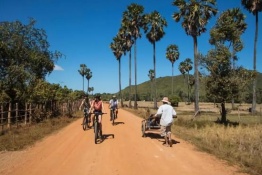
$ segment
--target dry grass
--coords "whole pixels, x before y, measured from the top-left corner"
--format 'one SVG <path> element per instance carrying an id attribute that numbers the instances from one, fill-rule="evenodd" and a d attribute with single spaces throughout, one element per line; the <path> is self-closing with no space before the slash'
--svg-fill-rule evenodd
<path id="1" fill-rule="evenodd" d="M 220 158 L 226 160 L 232 164 L 239 165 L 243 171 L 254 175 L 258 175 L 262 174 L 262 137 L 261 112 L 255 116 L 251 116 L 248 111 L 249 104 L 242 105 L 236 110 L 230 111 L 227 116 L 227 117 L 233 125 L 224 126 L 215 122 L 220 115 L 219 110 L 214 104 L 208 103 L 200 103 L 201 114 L 196 120 L 192 120 L 192 116 L 194 115 L 194 107 L 192 103 L 191 105 L 181 104 L 175 108 L 178 114 L 178 118 L 174 123 L 172 131 L 176 136 L 188 141 L 197 146 L 199 149 L 215 155 Z M 147 118 L 151 114 L 157 112 L 153 107 L 153 102 L 138 102 L 139 109 L 137 110 L 126 108 L 125 109 L 134 113 L 143 118 Z M 231 104 L 227 104 L 226 107 L 231 109 Z M 258 105 L 258 109 L 262 108 Z M 158 103 L 159 106 L 162 103 Z"/>
<path id="2" fill-rule="evenodd" d="M 36 125 L 28 126 L 24 126 L 17 129 L 13 129 L 7 132 L 0 136 L 0 151 L 14 151 L 23 149 L 35 143 L 35 142 L 56 131 L 67 125 L 73 121 L 75 121 L 75 118 L 61 117 L 57 118 L 51 119 L 50 120 L 46 120 Z"/>

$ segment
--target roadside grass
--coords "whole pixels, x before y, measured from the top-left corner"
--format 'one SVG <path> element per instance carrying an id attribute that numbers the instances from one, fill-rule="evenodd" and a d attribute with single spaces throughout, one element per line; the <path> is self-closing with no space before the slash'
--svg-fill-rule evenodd
<path id="1" fill-rule="evenodd" d="M 261 116 L 252 116 L 248 114 L 227 114 L 228 124 L 224 125 L 217 122 L 220 116 L 218 112 L 204 112 L 199 116 L 192 118 L 194 113 L 187 111 L 178 111 L 178 117 L 175 121 L 172 127 L 172 131 L 174 135 L 195 145 L 199 150 L 207 152 L 214 155 L 219 158 L 225 160 L 232 165 L 238 165 L 241 169 L 241 171 L 254 175 L 262 175 L 262 131 Z M 140 108 L 137 110 L 126 108 L 124 109 L 136 114 L 142 118 L 147 118 L 150 114 L 154 114 L 157 110 L 146 108 Z"/>
<path id="2" fill-rule="evenodd" d="M 29 126 L 22 126 L 19 128 L 15 128 L 8 131 L 1 135 L 0 136 L 0 151 L 15 151 L 24 149 L 34 144 L 34 143 L 55 132 L 66 126 L 77 119 L 76 117 L 70 118 L 66 116 L 65 116 L 63 117 L 59 117 L 46 120 L 43 121 L 37 124 L 36 124 Z"/>

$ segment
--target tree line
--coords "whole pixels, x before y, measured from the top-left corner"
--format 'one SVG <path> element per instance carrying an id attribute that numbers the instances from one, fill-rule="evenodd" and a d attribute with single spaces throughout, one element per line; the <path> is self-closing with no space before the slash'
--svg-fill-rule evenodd
<path id="1" fill-rule="evenodd" d="M 245 32 L 247 25 L 245 22 L 245 16 L 239 8 L 235 8 L 229 9 L 221 13 L 214 26 L 210 31 L 210 38 L 209 43 L 214 47 L 205 55 L 198 53 L 198 37 L 207 31 L 206 25 L 212 17 L 216 16 L 218 11 L 216 4 L 216 0 L 174 0 L 171 5 L 177 7 L 177 10 L 173 13 L 172 17 L 175 22 L 181 22 L 182 27 L 187 35 L 193 37 L 194 53 L 193 62 L 188 58 L 179 65 L 179 69 L 182 74 L 187 73 L 192 69 L 191 64 L 193 63 L 194 73 L 194 79 L 190 82 L 194 84 L 194 102 L 195 112 L 199 113 L 199 85 L 200 76 L 204 76 L 208 78 L 205 84 L 207 91 L 207 95 L 214 99 L 215 102 L 221 104 L 222 112 L 222 122 L 226 121 L 225 101 L 231 100 L 233 107 L 234 103 L 234 99 L 239 98 L 243 89 L 247 88 L 248 85 L 252 80 L 253 86 L 252 113 L 254 113 L 256 108 L 256 78 L 257 74 L 256 67 L 256 46 L 258 35 L 258 14 L 262 9 L 262 0 L 241 0 L 242 6 L 256 17 L 255 29 L 254 50 L 254 70 L 248 70 L 243 67 L 236 67 L 236 61 L 238 60 L 237 53 L 243 49 L 243 42 L 240 36 Z M 136 44 L 138 39 L 142 37 L 142 31 L 144 31 L 146 37 L 153 47 L 153 59 L 154 69 L 149 70 L 149 77 L 154 85 L 154 94 L 154 107 L 156 108 L 156 102 L 157 98 L 156 89 L 156 80 L 157 76 L 155 67 L 156 61 L 155 52 L 156 46 L 156 42 L 163 38 L 165 34 L 164 28 L 167 27 L 167 21 L 156 10 L 147 14 L 144 13 L 144 7 L 138 4 L 131 3 L 123 13 L 120 27 L 117 34 L 110 43 L 110 47 L 119 64 L 119 95 L 122 100 L 121 85 L 121 57 L 128 53 L 129 57 L 129 106 L 131 106 L 131 55 L 132 49 L 134 53 L 133 55 L 135 69 L 134 70 L 135 87 L 134 100 L 134 108 L 137 109 L 137 85 L 136 81 L 137 77 L 136 66 L 137 66 L 136 51 Z M 172 77 L 173 75 L 173 65 L 175 61 L 179 59 L 179 50 L 177 44 L 170 44 L 166 50 L 166 58 L 170 60 L 172 65 Z M 203 69 L 202 73 L 199 68 Z"/>
<path id="2" fill-rule="evenodd" d="M 60 103 L 77 100 L 82 97 L 83 93 L 82 91 L 73 91 L 65 86 L 61 88 L 60 84 L 51 84 L 45 80 L 46 75 L 50 74 L 54 69 L 54 63 L 59 59 L 63 57 L 62 53 L 58 51 L 50 51 L 49 44 L 47 40 L 46 30 L 35 28 L 36 20 L 30 18 L 28 24 L 23 24 L 19 21 L 9 22 L 8 21 L 0 22 L 0 37 L 1 35 L 0 45 L 0 103 L 4 105 L 2 110 L 7 110 L 13 105 L 18 102 L 23 110 L 25 105 L 31 103 L 45 105 L 52 103 Z"/>

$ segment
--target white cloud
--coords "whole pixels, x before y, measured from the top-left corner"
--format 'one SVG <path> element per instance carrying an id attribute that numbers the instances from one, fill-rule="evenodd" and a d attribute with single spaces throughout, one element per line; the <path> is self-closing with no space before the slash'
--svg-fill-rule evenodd
<path id="1" fill-rule="evenodd" d="M 54 70 L 61 71 L 65 70 L 61 67 L 57 65 L 55 65 L 54 68 Z"/>

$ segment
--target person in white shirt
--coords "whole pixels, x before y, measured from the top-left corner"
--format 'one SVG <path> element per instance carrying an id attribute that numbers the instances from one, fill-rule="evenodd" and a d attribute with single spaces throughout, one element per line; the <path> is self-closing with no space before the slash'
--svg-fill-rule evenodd
<path id="1" fill-rule="evenodd" d="M 155 113 L 155 117 L 161 117 L 160 120 L 160 127 L 161 136 L 164 136 L 165 140 L 165 145 L 172 147 L 171 131 L 171 127 L 174 119 L 176 116 L 176 112 L 172 106 L 170 104 L 168 97 L 164 97 L 162 101 L 163 103 L 158 109 L 156 115 Z"/>
<path id="2" fill-rule="evenodd" d="M 117 100 L 115 95 L 113 95 L 112 100 L 111 98 L 109 102 L 110 116 L 110 121 L 112 121 L 112 112 L 115 111 L 116 116 L 115 116 L 117 119 L 118 109 L 118 100 Z"/>

